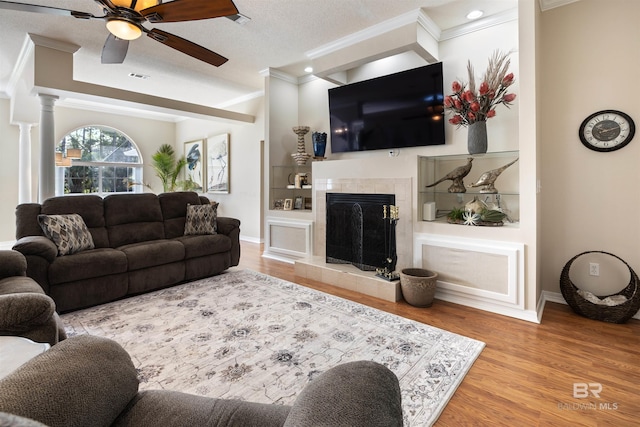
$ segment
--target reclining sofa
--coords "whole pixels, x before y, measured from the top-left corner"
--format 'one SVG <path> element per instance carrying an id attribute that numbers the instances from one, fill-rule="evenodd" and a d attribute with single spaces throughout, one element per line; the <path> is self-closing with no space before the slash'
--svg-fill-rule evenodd
<path id="1" fill-rule="evenodd" d="M 218 274 L 239 263 L 240 253 L 239 232 L 240 220 L 213 216 L 214 229 L 200 234 L 185 233 L 188 206 L 210 205 L 209 200 L 192 191 L 159 194 L 114 194 L 103 198 L 96 195 L 61 196 L 48 199 L 41 204 L 33 203 L 21 204 L 16 207 L 16 242 L 13 249 L 22 253 L 27 259 L 27 276 L 33 278 L 54 301 L 59 313 L 101 304 L 128 296 L 142 293 Z M 61 255 L 62 250 L 54 241 L 54 237 L 64 235 L 64 231 L 50 231 L 47 237 L 40 222 L 52 215 L 64 215 L 79 214 L 91 238 L 93 248 L 81 250 L 74 253 Z"/>
<path id="2" fill-rule="evenodd" d="M 204 426 L 227 427 L 316 427 L 320 426 L 369 427 L 398 427 L 403 425 L 400 385 L 394 373 L 382 365 L 369 361 L 350 362 L 333 367 L 312 380 L 301 391 L 292 405 L 267 404 L 228 399 L 218 399 L 166 390 L 138 390 L 139 382 L 135 368 L 128 353 L 116 342 L 105 338 L 87 335 L 79 335 L 67 339 L 25 363 L 0 381 L 0 425 L 10 427 L 75 426 L 196 427 Z"/>

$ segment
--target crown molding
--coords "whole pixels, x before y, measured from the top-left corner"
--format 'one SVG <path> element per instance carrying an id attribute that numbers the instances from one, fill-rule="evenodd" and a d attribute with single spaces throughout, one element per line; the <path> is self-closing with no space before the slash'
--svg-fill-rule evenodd
<path id="1" fill-rule="evenodd" d="M 539 0 L 540 8 L 543 12 L 548 10 L 566 5 L 572 3 L 579 1 L 580 0 Z"/>
<path id="2" fill-rule="evenodd" d="M 434 39 L 438 40 L 440 36 L 441 30 L 425 13 L 421 8 L 408 12 L 397 17 L 367 28 L 324 45 L 310 51 L 306 52 L 306 56 L 311 59 L 315 59 L 327 55 L 345 48 L 362 42 L 410 24 L 417 23 L 423 27 Z"/>
<path id="3" fill-rule="evenodd" d="M 480 19 L 468 23 L 442 31 L 441 38 L 437 41 L 441 41 L 451 39 L 465 35 L 494 26 L 503 24 L 511 21 L 518 20 L 518 8 L 514 8 L 509 10 Z M 576 0 L 568 0 L 572 2 Z"/>
<path id="4" fill-rule="evenodd" d="M 272 77 L 294 84 L 298 85 L 298 78 L 291 75 L 278 70 L 272 68 L 268 68 L 259 72 L 260 75 L 264 77 Z"/>

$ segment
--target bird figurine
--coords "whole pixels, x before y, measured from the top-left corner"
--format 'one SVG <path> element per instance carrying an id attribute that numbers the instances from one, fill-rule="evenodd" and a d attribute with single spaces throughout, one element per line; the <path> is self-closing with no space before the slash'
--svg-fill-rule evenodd
<path id="1" fill-rule="evenodd" d="M 510 166 L 519 160 L 519 158 L 517 158 L 509 163 L 499 168 L 485 172 L 481 175 L 479 179 L 474 184 L 470 184 L 469 187 L 483 187 L 478 191 L 481 193 L 498 193 L 498 191 L 495 187 L 494 184 L 499 175 Z"/>
<path id="2" fill-rule="evenodd" d="M 443 177 L 435 182 L 425 186 L 428 187 L 432 187 L 444 181 L 449 180 L 453 181 L 451 185 L 448 189 L 448 193 L 465 193 L 466 189 L 463 180 L 469 173 L 472 167 L 473 158 L 469 157 L 467 160 L 467 164 L 460 166 L 448 173 Z"/>

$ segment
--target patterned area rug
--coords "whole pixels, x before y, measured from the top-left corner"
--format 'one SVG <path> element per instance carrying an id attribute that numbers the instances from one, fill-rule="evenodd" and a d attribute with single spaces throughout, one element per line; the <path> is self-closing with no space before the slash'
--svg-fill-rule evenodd
<path id="1" fill-rule="evenodd" d="M 307 382 L 330 367 L 349 361 L 367 359 L 387 365 L 398 376 L 402 391 L 405 426 L 427 426 L 433 424 L 483 348 L 484 343 L 282 280 L 248 270 L 233 270 L 221 275 L 68 314 L 62 316 L 68 335 L 89 334 L 113 338 L 129 352 L 139 373 L 142 389 L 167 389 L 220 398 L 236 398 L 264 403 L 291 404 Z"/>

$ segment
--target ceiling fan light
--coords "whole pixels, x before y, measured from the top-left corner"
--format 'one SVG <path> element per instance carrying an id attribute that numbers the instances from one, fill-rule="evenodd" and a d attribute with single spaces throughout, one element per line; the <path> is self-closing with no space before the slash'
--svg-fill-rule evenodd
<path id="1" fill-rule="evenodd" d="M 107 29 L 115 36 L 120 39 L 125 40 L 134 40 L 140 37 L 143 31 L 136 25 L 130 22 L 124 20 L 118 19 L 112 19 L 106 22 Z"/>
<path id="2" fill-rule="evenodd" d="M 139 0 L 135 2 L 131 0 L 112 0 L 112 2 L 115 6 L 120 7 L 131 9 L 138 11 L 160 4 L 162 0 Z M 133 3 L 133 8 L 132 6 Z"/>

